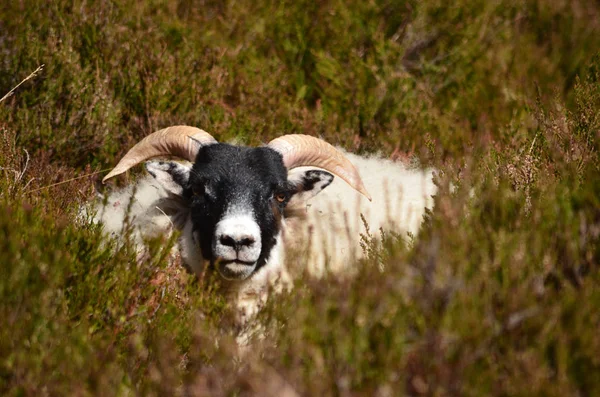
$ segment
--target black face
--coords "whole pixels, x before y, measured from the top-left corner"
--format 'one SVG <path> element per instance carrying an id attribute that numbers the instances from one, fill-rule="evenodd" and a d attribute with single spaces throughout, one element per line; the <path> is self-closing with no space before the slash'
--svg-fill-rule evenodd
<path id="1" fill-rule="evenodd" d="M 192 167 L 173 162 L 153 161 L 146 163 L 147 170 L 163 187 L 169 195 L 168 201 L 177 196 L 178 203 L 184 200 L 186 209 L 181 213 L 186 218 L 191 213 L 191 243 L 198 246 L 203 257 L 189 260 L 210 260 L 222 276 L 227 279 L 243 280 L 265 265 L 269 259 L 275 255 L 274 251 L 281 228 L 285 208 L 292 199 L 295 205 L 304 202 L 318 193 L 332 182 L 334 176 L 327 171 L 311 170 L 296 173 L 290 180 L 281 155 L 270 147 L 254 148 L 240 147 L 224 144 L 213 144 L 201 148 Z M 182 219 L 175 224 L 183 228 L 186 222 Z M 187 263 L 192 267 L 200 265 Z"/>
<path id="2" fill-rule="evenodd" d="M 224 144 L 215 144 L 201 148 L 191 171 L 187 186 L 182 194 L 190 200 L 191 214 L 194 232 L 198 234 L 200 247 L 204 258 L 215 261 L 215 239 L 220 238 L 214 234 L 217 224 L 227 215 L 234 212 L 248 215 L 252 217 L 260 229 L 260 253 L 254 272 L 264 265 L 268 259 L 280 229 L 284 209 L 290 198 L 298 189 L 287 180 L 287 172 L 280 154 L 269 148 L 254 148 L 240 147 Z M 232 245 L 233 241 L 221 238 L 220 243 Z"/>

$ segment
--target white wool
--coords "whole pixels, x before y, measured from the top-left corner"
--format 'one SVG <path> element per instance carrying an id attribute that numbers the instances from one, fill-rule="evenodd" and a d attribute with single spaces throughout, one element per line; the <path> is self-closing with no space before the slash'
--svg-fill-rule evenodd
<path id="1" fill-rule="evenodd" d="M 131 236 L 137 244 L 142 245 L 144 238 L 155 237 L 172 231 L 173 221 L 161 204 L 161 200 L 166 199 L 169 195 L 150 175 L 138 180 L 135 185 L 129 186 L 123 189 L 112 191 L 105 200 L 102 196 L 95 202 L 83 208 L 80 215 L 84 217 L 90 217 L 93 223 L 100 224 L 108 236 L 117 238 L 122 236 L 125 228 L 131 228 Z"/>
<path id="2" fill-rule="evenodd" d="M 308 252 L 304 261 L 309 274 L 321 275 L 326 267 L 333 272 L 344 270 L 364 254 L 360 246 L 361 234 L 366 235 L 366 230 L 361 214 L 367 223 L 371 235 L 377 237 L 380 229 L 396 232 L 405 237 L 408 232 L 415 236 L 421 224 L 426 208 L 431 208 L 433 204 L 433 195 L 438 191 L 432 180 L 434 170 L 409 167 L 405 164 L 374 156 L 364 157 L 346 153 L 350 161 L 357 167 L 367 190 L 373 198 L 371 202 L 338 178 L 318 195 L 308 201 L 304 210 L 306 218 L 291 219 L 288 223 L 294 225 L 286 230 L 286 244 L 296 244 L 303 240 L 308 246 Z M 300 172 L 304 169 L 300 168 L 291 172 Z"/>

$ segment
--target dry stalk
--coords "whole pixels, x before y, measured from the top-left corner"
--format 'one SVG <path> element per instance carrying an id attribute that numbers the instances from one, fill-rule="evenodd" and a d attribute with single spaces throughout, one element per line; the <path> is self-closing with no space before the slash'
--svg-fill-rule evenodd
<path id="1" fill-rule="evenodd" d="M 23 80 L 13 88 L 0 99 L 0 103 L 11 96 L 17 88 L 27 81 L 35 77 L 38 73 L 42 71 L 45 65 L 43 64 L 39 66 L 38 67 L 38 68 Z"/>

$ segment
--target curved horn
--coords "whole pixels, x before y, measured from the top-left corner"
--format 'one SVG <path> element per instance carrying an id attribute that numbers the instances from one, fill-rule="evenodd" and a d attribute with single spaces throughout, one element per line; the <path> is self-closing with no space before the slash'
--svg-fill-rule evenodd
<path id="1" fill-rule="evenodd" d="M 183 158 L 193 163 L 200 147 L 217 142 L 210 134 L 198 128 L 187 126 L 172 126 L 155 132 L 149 135 L 133 146 L 112 171 L 103 178 L 102 182 L 104 183 L 109 179 L 126 171 L 136 165 L 142 162 L 155 157 L 168 155 Z"/>
<path id="2" fill-rule="evenodd" d="M 311 136 L 299 134 L 290 134 L 274 139 L 267 146 L 280 153 L 283 157 L 284 164 L 288 170 L 302 166 L 313 166 L 322 168 L 333 173 L 345 181 L 353 188 L 366 197 L 371 201 L 371 197 L 367 191 L 362 181 L 358 171 L 350 161 L 345 157 L 343 153 L 328 143 L 320 139 Z"/>

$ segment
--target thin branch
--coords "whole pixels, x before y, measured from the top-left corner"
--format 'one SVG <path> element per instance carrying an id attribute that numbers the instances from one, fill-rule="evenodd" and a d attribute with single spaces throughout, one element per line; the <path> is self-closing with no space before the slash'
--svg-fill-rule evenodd
<path id="1" fill-rule="evenodd" d="M 13 88 L 6 94 L 0 99 L 0 103 L 12 95 L 17 88 L 27 81 L 33 78 L 37 75 L 37 73 L 41 72 L 45 65 L 43 64 L 39 66 L 38 67 L 38 68 L 23 80 Z"/>
<path id="2" fill-rule="evenodd" d="M 102 170 L 91 173 L 59 182 L 28 191 L 25 193 L 31 193 L 45 189 L 53 187 L 60 185 L 77 180 L 87 177 L 111 170 L 113 168 L 109 168 Z"/>
<path id="3" fill-rule="evenodd" d="M 26 155 L 26 160 L 25 164 L 16 181 L 16 182 L 20 182 L 26 172 L 30 160 L 30 156 L 27 150 L 25 149 L 23 149 Z"/>

